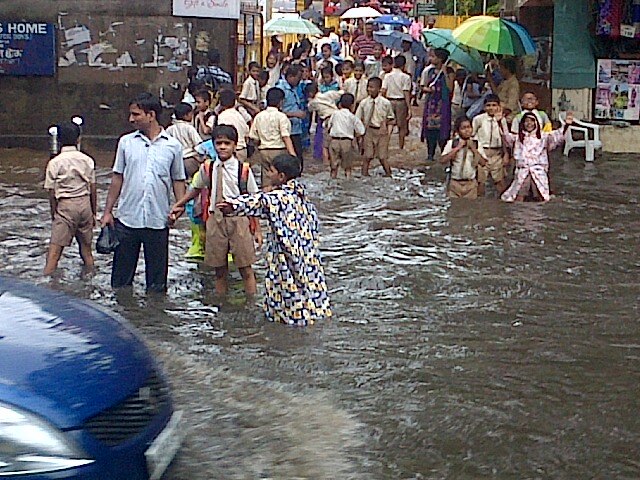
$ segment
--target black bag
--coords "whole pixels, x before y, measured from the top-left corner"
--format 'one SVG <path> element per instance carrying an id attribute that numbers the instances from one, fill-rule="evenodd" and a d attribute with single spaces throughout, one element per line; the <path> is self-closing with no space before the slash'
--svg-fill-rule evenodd
<path id="1" fill-rule="evenodd" d="M 96 243 L 96 249 L 97 253 L 104 254 L 109 254 L 113 253 L 118 246 L 119 242 L 117 238 L 115 227 L 107 225 L 102 228 Z"/>

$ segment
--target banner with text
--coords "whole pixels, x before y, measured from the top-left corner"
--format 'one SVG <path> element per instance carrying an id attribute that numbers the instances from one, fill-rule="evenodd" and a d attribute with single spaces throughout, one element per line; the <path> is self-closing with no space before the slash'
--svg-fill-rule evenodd
<path id="1" fill-rule="evenodd" d="M 177 16 L 196 17 L 234 19 L 239 19 L 240 13 L 240 0 L 173 0 L 173 15 Z"/>
<path id="2" fill-rule="evenodd" d="M 8 22 L 0 21 L 0 75 L 25 76 L 29 75 L 42 76 L 51 76 L 55 74 L 56 55 L 55 32 L 53 24 L 24 22 Z"/>

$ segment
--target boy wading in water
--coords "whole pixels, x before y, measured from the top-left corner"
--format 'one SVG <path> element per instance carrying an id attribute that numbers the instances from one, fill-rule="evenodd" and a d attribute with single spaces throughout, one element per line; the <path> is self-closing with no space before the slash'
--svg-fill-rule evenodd
<path id="1" fill-rule="evenodd" d="M 93 269 L 94 261 L 92 254 L 92 231 L 95 221 L 97 201 L 94 160 L 77 149 L 78 140 L 80 136 L 80 127 L 71 122 L 62 122 L 58 127 L 58 139 L 62 146 L 60 154 L 50 160 L 47 166 L 44 188 L 48 190 L 51 210 L 52 225 L 50 242 L 44 274 L 49 276 L 55 272 L 64 248 L 71 245 L 72 239 L 76 238 L 84 265 L 87 270 Z"/>
<path id="2" fill-rule="evenodd" d="M 330 149 L 330 175 L 332 179 L 337 178 L 339 168 L 343 167 L 346 178 L 351 178 L 353 161 L 356 152 L 355 152 L 353 143 L 356 137 L 364 135 L 365 129 L 363 124 L 352 112 L 354 101 L 354 96 L 349 93 L 344 93 L 340 99 L 339 110 L 332 114 L 328 121 L 327 135 L 330 136 L 329 151 Z"/>
<path id="3" fill-rule="evenodd" d="M 202 189 L 209 188 L 211 193 L 209 208 L 210 214 L 206 223 L 206 231 L 205 264 L 216 269 L 216 293 L 223 295 L 227 293 L 228 253 L 233 253 L 235 263 L 242 277 L 246 294 L 253 296 L 256 292 L 256 281 L 252 266 L 256 259 L 254 237 L 258 244 L 263 243 L 258 221 L 252 224 L 248 218 L 225 218 L 220 210 L 215 208 L 216 203 L 228 201 L 240 195 L 241 191 L 239 183 L 244 168 L 234 154 L 238 139 L 238 134 L 235 128 L 229 125 L 220 125 L 214 129 L 212 137 L 218 157 L 209 170 L 203 165 L 200 169 L 199 174 L 192 183 L 191 188 L 172 208 L 169 217 L 172 223 L 184 213 L 186 203 L 199 195 Z M 247 168 L 246 189 L 249 193 L 256 193 L 258 189 L 251 170 Z"/>
<path id="4" fill-rule="evenodd" d="M 268 270 L 265 276 L 266 291 L 264 309 L 268 320 L 298 326 L 310 325 L 318 321 L 332 316 L 319 247 L 318 219 L 315 207 L 308 199 L 303 185 L 296 179 L 300 174 L 300 164 L 298 159 L 291 155 L 283 154 L 275 157 L 267 173 L 274 188 L 268 193 L 264 192 L 252 195 L 243 195 L 216 205 L 225 215 L 241 215 L 256 216 L 266 220 L 268 224 L 266 258 Z"/>

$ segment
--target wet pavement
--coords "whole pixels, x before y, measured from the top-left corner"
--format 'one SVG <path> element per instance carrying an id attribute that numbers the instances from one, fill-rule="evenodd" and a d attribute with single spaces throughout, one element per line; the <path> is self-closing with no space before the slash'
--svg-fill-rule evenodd
<path id="1" fill-rule="evenodd" d="M 605 157 L 586 165 L 577 154 L 569 159 L 554 155 L 551 183 L 558 198 L 547 204 L 508 205 L 493 199 L 451 203 L 444 197 L 442 168 L 419 162 L 420 151 L 414 143 L 403 152 L 395 151 L 395 161 L 411 168 L 395 171 L 393 180 L 377 177 L 329 182 L 327 172 L 318 169 L 304 177 L 321 214 L 324 258 L 336 317 L 306 330 L 265 323 L 258 306 L 246 303 L 237 271 L 229 298 L 222 303 L 213 296 L 213 273 L 182 260 L 189 236 L 186 221 L 171 233 L 170 291 L 166 299 L 143 296 L 141 274 L 133 295 L 117 298 L 109 287 L 110 256 L 96 255 L 98 271 L 93 278 L 83 279 L 76 247 L 68 248 L 56 279 L 41 279 L 50 226 L 47 201 L 40 182 L 47 154 L 22 151 L 0 151 L 0 258 L 0 273 L 52 286 L 119 311 L 140 329 L 169 374 L 178 406 L 186 410 L 190 434 L 167 479 L 411 479 L 430 478 L 561 479 L 594 478 L 636 479 L 640 477 L 640 357 L 638 240 L 640 233 L 638 156 Z M 111 154 L 99 160 L 100 206 L 104 205 Z M 259 281 L 265 266 L 258 264 Z"/>

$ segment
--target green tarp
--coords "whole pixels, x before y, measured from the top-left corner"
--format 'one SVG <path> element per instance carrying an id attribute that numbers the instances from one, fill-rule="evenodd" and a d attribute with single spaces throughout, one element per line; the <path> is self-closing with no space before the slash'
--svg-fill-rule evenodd
<path id="1" fill-rule="evenodd" d="M 563 89 L 596 88 L 596 62 L 592 47 L 592 41 L 589 29 L 591 21 L 590 2 L 583 0 L 555 0 L 554 7 L 553 51 L 552 66 L 552 88 Z"/>

